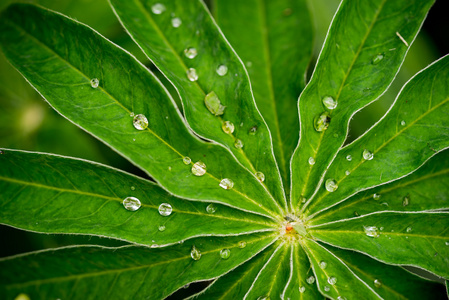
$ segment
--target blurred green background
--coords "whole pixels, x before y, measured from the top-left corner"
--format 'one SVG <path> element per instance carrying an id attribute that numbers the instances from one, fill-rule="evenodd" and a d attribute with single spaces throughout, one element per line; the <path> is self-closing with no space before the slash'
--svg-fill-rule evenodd
<path id="1" fill-rule="evenodd" d="M 49 106 L 7 62 L 0 52 L 0 147 L 54 153 L 97 161 L 145 177 L 145 174 L 129 163 L 115 152 L 56 113 Z M 449 52 L 448 37 L 449 22 L 445 14 L 448 10 L 448 0 L 437 0 L 429 15 L 421 32 L 412 46 L 400 72 L 390 88 L 380 99 L 356 114 L 351 122 L 348 142 L 354 139 L 375 123 L 388 109 L 402 86 L 410 77 L 433 61 Z M 36 3 L 63 13 L 89 25 L 103 35 L 131 52 L 142 62 L 157 73 L 139 49 L 125 33 L 115 17 L 106 0 L 32 0 L 20 2 Z M 96 237 L 43 235 L 17 230 L 0 224 L 0 238 L 4 246 L 0 248 L 0 257 L 34 250 L 71 244 L 98 244 L 115 246 L 126 243 Z M 315 60 L 319 52 L 333 15 L 339 4 L 339 0 L 308 0 L 315 22 Z M 0 11 L 15 0 L 0 0 Z"/>

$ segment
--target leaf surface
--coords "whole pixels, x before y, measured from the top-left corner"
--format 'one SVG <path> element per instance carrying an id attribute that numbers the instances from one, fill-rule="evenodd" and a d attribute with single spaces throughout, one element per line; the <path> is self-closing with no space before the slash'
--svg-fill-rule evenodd
<path id="1" fill-rule="evenodd" d="M 200 136 L 217 142 L 228 148 L 242 164 L 253 173 L 262 172 L 265 176 L 265 180 L 262 184 L 266 186 L 281 207 L 287 207 L 280 175 L 274 157 L 270 132 L 255 104 L 247 73 L 241 61 L 222 34 L 207 10 L 203 2 L 199 0 L 184 1 L 182 6 L 175 1 L 144 1 L 140 0 L 124 1 L 110 0 L 113 8 L 124 27 L 149 58 L 173 84 L 178 91 L 183 104 L 184 114 L 191 128 Z M 216 116 L 209 111 L 205 104 L 205 96 L 213 91 L 226 108 L 223 115 Z M 222 128 L 226 121 L 230 121 L 235 129 L 233 133 L 226 134 Z M 196 81 L 190 81 L 187 75 L 193 68 L 198 76 Z M 227 68 L 227 73 L 220 77 L 218 69 L 221 65 Z M 180 26 L 174 28 L 173 24 L 175 17 L 182 22 Z M 243 148 L 235 146 L 237 139 L 243 142 Z M 257 129 L 253 134 L 249 134 L 252 128 Z M 196 55 L 191 54 L 194 48 Z"/>
<path id="2" fill-rule="evenodd" d="M 307 67 L 311 59 L 313 44 L 313 28 L 306 0 L 294 1 L 284 0 L 280 1 L 252 0 L 243 1 L 235 0 L 216 0 L 213 5 L 215 18 L 226 37 L 244 62 L 250 76 L 252 88 L 257 105 L 269 128 L 273 139 L 273 147 L 286 190 L 289 190 L 290 180 L 289 164 L 291 156 L 298 142 L 299 122 L 297 110 L 297 100 L 305 85 Z"/>
<path id="3" fill-rule="evenodd" d="M 408 46 L 414 39 L 431 5 L 434 0 L 419 0 L 409 1 L 405 4 L 400 0 L 364 0 L 362 1 L 343 1 L 336 13 L 310 82 L 301 95 L 299 103 L 301 133 L 299 142 L 292 159 L 292 209 L 297 209 L 304 198 L 309 200 L 313 197 L 315 189 L 323 183 L 323 175 L 346 139 L 349 121 L 356 112 L 383 94 L 396 75 L 408 50 Z M 325 105 L 323 101 L 327 98 L 329 104 L 334 100 L 334 105 Z M 315 126 L 319 121 L 328 124 L 328 128 L 323 124 Z"/>

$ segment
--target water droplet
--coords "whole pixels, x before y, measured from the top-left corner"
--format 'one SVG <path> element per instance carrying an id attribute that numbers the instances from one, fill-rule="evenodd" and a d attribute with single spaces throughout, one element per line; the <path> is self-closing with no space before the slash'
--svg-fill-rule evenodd
<path id="1" fill-rule="evenodd" d="M 148 126 L 148 120 L 145 115 L 141 114 L 138 114 L 134 116 L 133 121 L 133 125 L 136 129 L 141 130 L 145 130 Z"/>
<path id="2" fill-rule="evenodd" d="M 99 79 L 95 78 L 91 79 L 90 83 L 92 88 L 98 88 L 99 84 Z"/>
<path id="3" fill-rule="evenodd" d="M 182 23 L 182 20 L 180 18 L 176 17 L 177 18 L 173 18 L 171 21 L 173 27 L 176 28 L 180 27 Z"/>
<path id="4" fill-rule="evenodd" d="M 138 210 L 141 206 L 141 204 L 140 200 L 134 197 L 126 197 L 123 201 L 122 203 L 125 208 L 126 209 L 130 211 L 134 211 Z"/>
<path id="5" fill-rule="evenodd" d="M 256 172 L 255 175 L 257 179 L 261 182 L 264 182 L 265 181 L 265 177 L 264 173 L 260 172 Z"/>
<path id="6" fill-rule="evenodd" d="M 167 203 L 161 203 L 158 209 L 160 215 L 163 216 L 167 216 L 171 215 L 172 211 L 173 210 L 171 205 Z"/>
<path id="7" fill-rule="evenodd" d="M 407 123 L 403 120 L 400 122 L 401 126 L 405 126 L 406 124 Z"/>
<path id="8" fill-rule="evenodd" d="M 314 165 L 315 163 L 315 159 L 313 157 L 309 157 L 308 161 L 309 165 Z"/>
<path id="9" fill-rule="evenodd" d="M 408 233 L 412 231 L 412 227 L 407 227 L 406 229 L 406 233 L 407 231 Z"/>
<path id="10" fill-rule="evenodd" d="M 165 231 L 166 227 L 164 225 L 160 225 L 158 228 L 158 230 L 162 232 Z"/>
<path id="11" fill-rule="evenodd" d="M 163 13 L 164 11 L 165 13 L 166 8 L 163 4 L 159 3 L 155 3 L 157 4 L 152 5 L 151 9 L 153 13 L 158 15 Z"/>
<path id="12" fill-rule="evenodd" d="M 324 96 L 326 97 L 323 97 L 322 101 L 325 107 L 331 110 L 335 109 L 337 106 L 337 102 L 333 97 L 329 96 Z"/>
<path id="13" fill-rule="evenodd" d="M 196 57 L 198 53 L 196 48 L 190 47 L 191 48 L 186 48 L 184 51 L 185 56 L 190 59 L 192 59 Z"/>
<path id="14" fill-rule="evenodd" d="M 194 246 L 192 246 L 191 252 L 190 254 L 192 259 L 196 261 L 198 261 L 201 257 L 201 252 Z"/>
<path id="15" fill-rule="evenodd" d="M 13 299 L 15 300 L 30 300 L 30 298 L 27 294 L 21 293 L 20 294 L 16 296 L 17 297 Z"/>
<path id="16" fill-rule="evenodd" d="M 255 135 L 257 132 L 258 127 L 256 126 L 252 126 L 249 130 L 249 134 L 251 135 Z"/>
<path id="17" fill-rule="evenodd" d="M 449 241 L 446 241 L 445 244 L 447 246 L 449 246 Z"/>
<path id="18" fill-rule="evenodd" d="M 374 285 L 376 288 L 380 288 L 382 286 L 382 282 L 378 279 L 375 279 L 374 281 Z"/>
<path id="19" fill-rule="evenodd" d="M 191 172 L 196 176 L 203 176 L 206 172 L 206 166 L 204 162 L 198 161 L 192 167 Z"/>
<path id="20" fill-rule="evenodd" d="M 219 76 L 223 76 L 227 74 L 228 70 L 228 67 L 225 65 L 221 65 L 217 67 L 216 71 Z"/>
<path id="21" fill-rule="evenodd" d="M 129 188 L 134 191 L 136 189 L 134 188 L 136 187 L 132 186 Z"/>
<path id="22" fill-rule="evenodd" d="M 360 216 L 358 212 L 356 211 L 354 211 L 354 216 L 358 217 L 359 216 Z"/>
<path id="23" fill-rule="evenodd" d="M 206 208 L 206 212 L 210 214 L 211 214 L 215 213 L 217 209 L 215 205 L 213 204 L 209 204 Z"/>
<path id="24" fill-rule="evenodd" d="M 370 151 L 366 149 L 363 152 L 363 158 L 366 160 L 372 160 L 374 156 L 374 154 Z"/>
<path id="25" fill-rule="evenodd" d="M 337 300 L 345 300 L 347 299 L 341 296 L 339 296 L 338 295 Z"/>
<path id="26" fill-rule="evenodd" d="M 333 192 L 337 190 L 338 186 L 335 180 L 331 179 L 327 179 L 325 183 L 325 187 L 328 192 Z"/>
<path id="27" fill-rule="evenodd" d="M 198 75 L 196 71 L 197 70 L 193 68 L 189 68 L 186 72 L 187 78 L 191 81 L 193 82 L 198 80 Z"/>
<path id="28" fill-rule="evenodd" d="M 312 274 L 312 276 L 309 276 L 306 280 L 307 283 L 309 284 L 313 284 L 315 282 L 315 278 Z"/>
<path id="29" fill-rule="evenodd" d="M 375 226 L 363 226 L 365 234 L 370 237 L 378 238 L 380 236 L 379 229 Z"/>
<path id="30" fill-rule="evenodd" d="M 350 171 L 348 170 L 346 170 L 345 173 L 346 176 L 350 175 Z"/>
<path id="31" fill-rule="evenodd" d="M 182 287 L 185 289 L 189 288 L 190 284 L 187 284 Z"/>
<path id="32" fill-rule="evenodd" d="M 243 148 L 244 144 L 242 140 L 238 139 L 237 138 L 234 144 L 235 148 L 239 149 Z"/>
<path id="33" fill-rule="evenodd" d="M 306 197 L 302 196 L 300 198 L 300 202 L 302 203 L 306 203 L 307 199 Z"/>
<path id="34" fill-rule="evenodd" d="M 404 197 L 402 203 L 402 204 L 404 207 L 409 205 L 410 203 L 410 198 L 408 195 Z"/>
<path id="35" fill-rule="evenodd" d="M 247 61 L 246 64 L 247 67 L 250 68 L 252 67 L 253 63 L 251 61 Z"/>
<path id="36" fill-rule="evenodd" d="M 232 134 L 233 133 L 235 128 L 233 123 L 229 121 L 225 121 L 222 125 L 222 129 L 225 133 L 230 134 Z"/>
<path id="37" fill-rule="evenodd" d="M 186 155 L 183 159 L 183 163 L 186 165 L 189 165 L 191 162 L 191 158 L 187 156 Z"/>
<path id="38" fill-rule="evenodd" d="M 330 285 L 335 285 L 337 281 L 337 278 L 332 276 L 330 278 L 329 276 L 327 280 Z"/>
<path id="39" fill-rule="evenodd" d="M 207 94 L 204 100 L 204 102 L 207 108 L 212 114 L 216 116 L 221 115 L 224 113 L 226 106 L 222 105 L 220 100 L 214 91 L 211 91 L 211 92 Z"/>
<path id="40" fill-rule="evenodd" d="M 225 178 L 223 179 L 222 179 L 219 185 L 221 187 L 224 189 L 232 189 L 234 185 L 234 183 L 231 179 Z"/>
<path id="41" fill-rule="evenodd" d="M 324 291 L 329 292 L 330 290 L 330 286 L 326 285 L 324 287 Z"/>
<path id="42" fill-rule="evenodd" d="M 329 127 L 330 120 L 329 113 L 325 112 L 315 117 L 314 122 L 314 127 L 317 132 L 321 132 L 325 130 Z"/>
<path id="43" fill-rule="evenodd" d="M 136 116 L 135 115 L 134 112 L 130 112 L 129 116 L 132 117 Z"/>
<path id="44" fill-rule="evenodd" d="M 245 241 L 241 241 L 238 243 L 238 247 L 241 248 L 245 248 L 247 244 Z"/>
<path id="45" fill-rule="evenodd" d="M 320 261 L 319 265 L 321 269 L 325 269 L 327 266 L 327 262 L 323 261 Z"/>
<path id="46" fill-rule="evenodd" d="M 384 54 L 382 53 L 380 53 L 375 56 L 374 57 L 372 60 L 372 64 L 375 65 L 376 65 L 381 62 L 384 58 Z"/>
<path id="47" fill-rule="evenodd" d="M 232 252 L 228 249 L 222 249 L 220 252 L 220 257 L 225 260 L 226 260 L 230 257 L 231 253 Z"/>
<path id="48" fill-rule="evenodd" d="M 376 193 L 373 194 L 373 199 L 375 200 L 379 200 L 381 197 L 381 195 Z"/>
<path id="49" fill-rule="evenodd" d="M 351 161 L 352 160 L 352 156 L 351 155 L 347 155 L 346 157 L 347 161 Z"/>
<path id="50" fill-rule="evenodd" d="M 299 288 L 299 292 L 302 293 L 304 293 L 306 289 L 304 286 L 300 286 Z"/>

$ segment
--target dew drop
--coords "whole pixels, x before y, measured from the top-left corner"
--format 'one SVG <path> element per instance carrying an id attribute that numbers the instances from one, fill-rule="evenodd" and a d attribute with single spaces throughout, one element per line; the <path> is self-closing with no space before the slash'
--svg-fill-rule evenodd
<path id="1" fill-rule="evenodd" d="M 182 20 L 180 18 L 176 17 L 177 18 L 173 18 L 171 21 L 173 27 L 176 28 L 180 27 L 182 23 Z"/>
<path id="2" fill-rule="evenodd" d="M 322 132 L 326 130 L 329 126 L 330 120 L 329 113 L 325 112 L 315 117 L 314 122 L 314 127 L 317 132 Z"/>
<path id="3" fill-rule="evenodd" d="M 378 238 L 380 236 L 379 229 L 375 226 L 363 226 L 365 234 L 370 237 Z"/>
<path id="4" fill-rule="evenodd" d="M 406 229 L 406 233 L 407 231 L 408 233 L 412 231 L 412 227 L 407 227 Z"/>
<path id="5" fill-rule="evenodd" d="M 226 75 L 228 71 L 228 67 L 225 65 L 221 65 L 217 67 L 216 72 L 219 76 L 222 76 Z"/>
<path id="6" fill-rule="evenodd" d="M 306 289 L 304 286 L 300 286 L 299 288 L 299 292 L 302 293 L 304 293 Z"/>
<path id="7" fill-rule="evenodd" d="M 312 276 L 309 276 L 306 280 L 307 283 L 309 284 L 313 284 L 315 282 L 315 278 L 312 274 Z"/>
<path id="8" fill-rule="evenodd" d="M 231 179 L 225 178 L 223 179 L 222 179 L 219 185 L 221 187 L 224 189 L 232 189 L 234 185 L 234 183 Z"/>
<path id="9" fill-rule="evenodd" d="M 337 278 L 332 276 L 330 278 L 329 276 L 327 280 L 330 285 L 335 285 L 337 281 Z"/>
<path id="10" fill-rule="evenodd" d="M 160 215 L 163 216 L 167 216 L 171 215 L 172 211 L 173 210 L 171 205 L 167 203 L 161 203 L 158 209 Z"/>
<path id="11" fill-rule="evenodd" d="M 215 213 L 217 209 L 215 205 L 213 204 L 209 204 L 206 208 L 206 212 L 210 214 L 211 214 Z"/>
<path id="12" fill-rule="evenodd" d="M 351 161 L 352 160 L 352 156 L 351 155 L 347 155 L 346 158 L 347 161 Z"/>
<path id="13" fill-rule="evenodd" d="M 315 159 L 313 157 L 309 157 L 308 161 L 309 165 L 314 165 L 315 163 Z"/>
<path id="14" fill-rule="evenodd" d="M 191 162 L 191 158 L 187 156 L 183 157 L 183 162 L 185 165 L 189 165 Z"/>
<path id="15" fill-rule="evenodd" d="M 346 170 L 345 173 L 346 176 L 350 175 L 350 171 L 348 170 Z"/>
<path id="16" fill-rule="evenodd" d="M 446 241 L 445 244 L 447 246 L 449 246 L 449 241 Z"/>
<path id="17" fill-rule="evenodd" d="M 252 67 L 253 63 L 251 61 L 247 61 L 246 64 L 247 67 L 250 68 Z"/>
<path id="18" fill-rule="evenodd" d="M 235 128 L 233 123 L 229 121 L 225 121 L 222 125 L 222 129 L 225 133 L 230 134 L 232 134 L 233 133 Z"/>
<path id="19" fill-rule="evenodd" d="M 251 135 L 255 135 L 257 132 L 258 127 L 256 126 L 252 126 L 249 130 L 249 134 Z"/>
<path id="20" fill-rule="evenodd" d="M 197 70 L 193 68 L 189 68 L 186 72 L 187 78 L 191 81 L 193 82 L 198 80 L 198 75 L 196 71 Z"/>
<path id="21" fill-rule="evenodd" d="M 379 200 L 381 197 L 381 195 L 376 193 L 373 194 L 373 199 L 375 200 Z"/>
<path id="22" fill-rule="evenodd" d="M 402 203 L 402 204 L 404 207 L 409 205 L 410 203 L 410 198 L 408 195 L 404 197 Z"/>
<path id="23" fill-rule="evenodd" d="M 152 5 L 151 9 L 153 13 L 158 15 L 163 13 L 164 11 L 165 13 L 166 8 L 163 4 L 159 3 L 155 3 L 157 4 Z"/>
<path id="24" fill-rule="evenodd" d="M 132 186 L 129 188 L 134 191 L 136 189 L 134 188 L 136 187 Z"/>
<path id="25" fill-rule="evenodd" d="M 378 279 L 375 279 L 374 281 L 374 285 L 376 288 L 380 288 L 382 286 L 382 282 Z"/>
<path id="26" fill-rule="evenodd" d="M 138 130 L 145 130 L 148 126 L 148 120 L 145 115 L 141 114 L 138 114 L 134 116 L 133 121 L 133 126 Z"/>
<path id="27" fill-rule="evenodd" d="M 245 241 L 242 241 L 238 242 L 238 247 L 243 249 L 244 248 L 245 248 L 247 244 Z"/>
<path id="28" fill-rule="evenodd" d="M 374 57 L 372 60 L 372 64 L 375 65 L 376 65 L 381 62 L 384 58 L 384 54 L 382 53 L 380 53 L 375 56 Z"/>
<path id="29" fill-rule="evenodd" d="M 374 156 L 374 154 L 370 151 L 366 149 L 363 152 L 363 158 L 366 160 L 372 160 Z"/>
<path id="30" fill-rule="evenodd" d="M 337 102 L 333 97 L 329 96 L 324 96 L 326 97 L 323 97 L 322 101 L 325 107 L 331 110 L 335 109 L 337 106 Z"/>
<path id="31" fill-rule="evenodd" d="M 198 161 L 192 166 L 191 171 L 193 175 L 198 176 L 203 176 L 206 172 L 206 166 L 204 162 Z"/>
<path id="32" fill-rule="evenodd" d="M 264 173 L 260 172 L 256 172 L 255 175 L 257 179 L 261 182 L 264 182 L 265 181 L 265 177 Z"/>
<path id="33" fill-rule="evenodd" d="M 191 47 L 184 49 L 184 54 L 187 58 L 192 59 L 196 57 L 198 53 L 196 48 Z"/>
<path id="34" fill-rule="evenodd" d="M 141 203 L 139 199 L 134 197 L 126 197 L 123 201 L 122 203 L 125 208 L 126 209 L 130 211 L 134 211 L 138 210 L 141 206 Z"/>
<path id="35" fill-rule="evenodd" d="M 223 114 L 225 110 L 226 106 L 222 105 L 220 100 L 214 91 L 212 91 L 206 95 L 204 101 L 205 104 L 207 108 L 214 116 L 218 116 Z"/>
<path id="36" fill-rule="evenodd" d="M 160 225 L 158 228 L 159 231 L 161 232 L 165 231 L 166 227 L 164 225 Z"/>
<path id="37" fill-rule="evenodd" d="M 235 148 L 240 149 L 242 149 L 244 145 L 243 141 L 239 139 L 236 139 L 235 143 L 234 144 Z"/>
<path id="38" fill-rule="evenodd" d="M 134 112 L 130 112 L 129 116 L 132 117 L 136 116 L 135 115 Z"/>
<path id="39" fill-rule="evenodd" d="M 407 123 L 403 120 L 400 122 L 401 126 L 405 126 L 406 124 Z"/>
<path id="40" fill-rule="evenodd" d="M 222 249 L 220 252 L 220 257 L 225 260 L 226 260 L 230 257 L 231 253 L 232 252 L 228 249 Z"/>
<path id="41" fill-rule="evenodd" d="M 325 183 L 325 187 L 328 192 L 333 192 L 337 190 L 338 188 L 338 186 L 335 180 L 333 179 L 327 179 Z"/>
<path id="42" fill-rule="evenodd" d="M 92 88 L 98 88 L 99 84 L 99 79 L 95 78 L 91 79 L 90 83 Z"/>
<path id="43" fill-rule="evenodd" d="M 319 265 L 321 269 L 326 269 L 327 265 L 327 262 L 323 261 L 320 261 Z"/>
<path id="44" fill-rule="evenodd" d="M 324 291 L 329 292 L 330 290 L 330 286 L 326 285 L 324 287 Z"/>
<path id="45" fill-rule="evenodd" d="M 196 261 L 198 261 L 201 257 L 201 252 L 194 246 L 193 245 L 190 253 L 192 259 Z"/>

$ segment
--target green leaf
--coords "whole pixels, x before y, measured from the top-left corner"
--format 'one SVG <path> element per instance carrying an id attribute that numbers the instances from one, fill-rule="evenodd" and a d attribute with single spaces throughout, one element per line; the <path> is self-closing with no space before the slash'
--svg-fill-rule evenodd
<path id="1" fill-rule="evenodd" d="M 428 161 L 420 168 L 406 177 L 388 184 L 376 187 L 357 194 L 342 202 L 331 209 L 322 212 L 310 220 L 308 224 L 315 225 L 380 211 L 424 211 L 445 209 L 449 209 L 449 151 L 445 150 L 437 154 Z"/>
<path id="2" fill-rule="evenodd" d="M 274 157 L 270 133 L 254 102 L 247 73 L 241 61 L 221 33 L 201 0 L 185 1 L 179 6 L 176 1 L 143 1 L 139 0 L 125 1 L 110 0 L 113 8 L 124 27 L 153 63 L 158 67 L 177 89 L 183 104 L 184 114 L 191 128 L 201 137 L 218 142 L 228 148 L 241 163 L 253 173 L 262 172 L 265 176 L 264 184 L 282 208 L 286 208 L 286 202 L 280 175 Z M 222 105 L 226 106 L 223 117 L 215 116 L 211 114 L 204 103 L 205 96 L 212 91 L 216 93 Z M 234 124 L 235 130 L 232 134 L 225 134 L 222 128 L 227 120 Z M 199 79 L 191 82 L 186 75 L 190 68 L 195 69 Z M 188 58 L 184 52 L 193 47 L 198 55 Z M 227 67 L 227 73 L 221 77 L 216 69 L 222 65 Z M 172 22 L 175 17 L 182 21 L 180 27 L 173 27 Z M 243 148 L 235 147 L 237 139 L 243 141 Z M 252 128 L 257 128 L 255 135 L 251 134 Z"/>
<path id="3" fill-rule="evenodd" d="M 390 111 L 382 120 L 361 137 L 341 150 L 336 157 L 324 177 L 325 180 L 334 180 L 338 187 L 337 191 L 330 193 L 322 184 L 307 209 L 306 214 L 312 215 L 321 210 L 327 209 L 356 193 L 370 187 L 383 184 L 404 176 L 415 170 L 435 154 L 449 146 L 447 116 L 449 112 L 449 56 L 445 56 L 428 67 L 411 79 L 403 89 Z M 368 152 L 372 154 L 371 159 L 363 156 Z M 346 158 L 349 154 L 352 158 L 349 162 Z M 345 170 L 350 171 L 348 176 Z"/>
<path id="4" fill-rule="evenodd" d="M 311 199 L 317 186 L 321 187 L 323 180 L 322 176 L 346 139 L 349 121 L 356 112 L 383 94 L 396 75 L 403 60 L 422 23 L 434 0 L 415 0 L 405 3 L 401 0 L 370 0 L 368 1 L 342 1 L 333 21 L 314 72 L 308 85 L 301 95 L 299 104 L 301 133 L 299 142 L 292 159 L 292 210 L 297 208 L 304 198 Z M 328 128 L 322 124 L 319 132 L 314 126 L 321 115 L 321 121 L 327 123 Z M 329 103 L 326 107 L 323 102 L 326 98 Z M 401 39 L 405 39 L 405 44 Z"/>
<path id="5" fill-rule="evenodd" d="M 266 218 L 237 210 L 221 205 L 187 201 L 172 196 L 153 183 L 108 167 L 79 160 L 56 156 L 5 150 L 0 157 L 0 189 L 2 193 L 0 216 L 1 223 L 27 230 L 50 233 L 69 233 L 98 235 L 116 238 L 140 244 L 155 246 L 170 244 L 193 237 L 215 235 L 232 235 L 260 231 L 274 231 L 277 225 L 270 224 Z M 140 200 L 141 206 L 137 211 L 127 211 L 122 203 L 126 197 L 134 197 Z M 171 204 L 173 212 L 168 216 L 162 216 L 157 209 L 163 203 Z M 214 208 L 215 213 L 207 213 L 207 207 Z M 164 230 L 159 229 L 162 225 Z"/>
<path id="6" fill-rule="evenodd" d="M 443 277 L 449 278 L 449 213 L 435 213 L 409 212 L 405 213 L 387 212 L 380 212 L 348 220 L 344 220 L 310 227 L 308 231 L 314 238 L 338 247 L 360 251 L 388 264 L 417 266 Z"/>
<path id="7" fill-rule="evenodd" d="M 289 164 L 291 156 L 298 141 L 299 121 L 297 110 L 297 100 L 305 85 L 307 67 L 311 59 L 313 44 L 313 28 L 306 0 L 294 1 L 284 0 L 280 1 L 252 0 L 241 1 L 237 0 L 215 0 L 214 5 L 214 14 L 218 23 L 229 41 L 244 62 L 249 73 L 256 103 L 270 130 L 272 136 L 274 152 L 279 165 L 285 189 L 289 191 L 290 179 Z"/>
<path id="8" fill-rule="evenodd" d="M 6 299 L 13 299 L 20 293 L 25 293 L 32 299 L 122 299 L 126 298 L 141 299 L 161 299 L 169 295 L 179 288 L 193 281 L 210 280 L 238 266 L 269 245 L 273 242 L 273 237 L 267 234 L 255 234 L 243 237 L 209 238 L 200 238 L 167 248 L 152 249 L 143 247 L 129 246 L 118 248 L 109 248 L 89 246 L 61 248 L 27 254 L 0 260 L 0 268 L 9 272 L 0 272 L 0 294 Z M 193 246 L 201 251 L 201 257 L 198 261 L 193 260 L 190 253 Z M 220 257 L 220 251 L 225 248 L 230 249 L 231 253 L 229 259 L 225 260 Z M 244 249 L 238 247 L 238 243 L 242 238 L 248 243 Z"/>
<path id="9" fill-rule="evenodd" d="M 231 206 L 253 211 L 269 216 L 273 216 L 282 209 L 255 176 L 238 164 L 230 153 L 218 145 L 201 142 L 189 132 L 176 109 L 172 100 L 156 78 L 134 58 L 84 25 L 55 13 L 31 5 L 15 4 L 3 13 L 0 24 L 0 43 L 8 59 L 47 100 L 60 113 L 113 148 L 149 174 L 162 186 L 174 194 L 183 198 L 225 203 Z M 132 113 L 147 115 L 149 126 L 144 130 L 137 130 L 133 125 Z M 207 173 L 201 177 L 193 176 L 191 170 L 193 163 L 201 160 L 207 165 Z M 235 182 L 234 188 L 227 190 L 218 187 L 222 178 L 229 178 Z M 93 78 L 99 79 L 99 85 L 96 89 L 90 85 Z M 186 155 L 193 160 L 188 166 L 182 162 Z"/>

